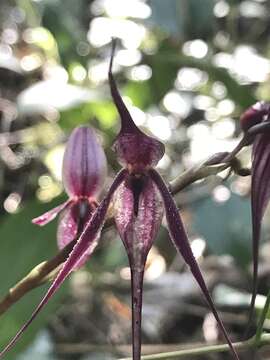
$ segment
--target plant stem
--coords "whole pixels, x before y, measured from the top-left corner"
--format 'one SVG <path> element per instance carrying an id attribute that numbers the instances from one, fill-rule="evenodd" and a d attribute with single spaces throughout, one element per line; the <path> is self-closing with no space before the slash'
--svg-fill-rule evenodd
<path id="1" fill-rule="evenodd" d="M 208 345 L 195 348 L 187 349 L 176 351 L 164 353 L 142 356 L 140 360 L 153 360 L 172 359 L 176 359 L 185 358 L 185 360 L 187 356 L 192 356 L 216 353 L 226 352 L 230 350 L 229 346 L 226 344 L 219 345 Z M 262 334 L 259 342 L 256 342 L 256 338 L 254 337 L 248 340 L 234 343 L 233 345 L 236 350 L 245 350 L 253 348 L 259 347 L 270 344 L 270 334 Z M 120 360 L 133 360 L 130 358 L 124 358 Z"/>
<path id="2" fill-rule="evenodd" d="M 268 292 L 264 307 L 259 319 L 257 328 L 255 336 L 255 343 L 258 344 L 259 344 L 262 336 L 263 328 L 263 327 L 265 320 L 266 319 L 270 304 L 270 289 L 269 292 Z"/>
<path id="3" fill-rule="evenodd" d="M 228 155 L 228 156 L 224 158 L 223 162 L 228 163 L 238 154 L 240 150 L 248 144 L 248 135 L 245 135 L 236 146 Z"/>

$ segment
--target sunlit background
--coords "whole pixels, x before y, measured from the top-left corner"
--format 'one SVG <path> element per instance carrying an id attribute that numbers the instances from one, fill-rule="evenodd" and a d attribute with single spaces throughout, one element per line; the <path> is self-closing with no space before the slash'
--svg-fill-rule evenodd
<path id="1" fill-rule="evenodd" d="M 164 142 L 167 152 L 157 167 L 168 181 L 217 152 L 232 150 L 241 137 L 238 119 L 243 110 L 258 100 L 269 101 L 270 57 L 270 1 L 264 0 L 64 0 L 0 0 L 0 207 L 1 215 L 0 238 L 0 292 L 1 296 L 37 264 L 53 256 L 56 251 L 56 221 L 41 229 L 31 224 L 31 219 L 61 202 L 65 196 L 61 180 L 61 165 L 66 139 L 73 128 L 81 124 L 87 124 L 95 128 L 106 151 L 109 165 L 108 186 L 119 167 L 111 146 L 119 127 L 118 116 L 109 93 L 107 76 L 112 36 L 119 39 L 115 59 L 114 72 L 125 102 L 137 125 Z M 95 359 L 116 359 L 128 353 L 130 343 L 129 270 L 123 246 L 112 228 L 106 232 L 96 253 L 84 269 L 76 272 L 24 336 L 9 358 L 18 360 Z M 203 270 L 216 303 L 222 310 L 225 323 L 233 339 L 239 339 L 245 325 L 251 278 L 250 266 L 251 228 L 249 202 L 250 178 L 231 177 L 225 172 L 189 187 L 175 197 L 189 233 L 192 249 Z M 146 352 L 167 351 L 194 342 L 221 340 L 216 324 L 189 272 L 170 244 L 165 223 L 149 256 L 145 276 L 143 336 Z M 1 318 L 0 345 L 4 345 L 26 319 L 45 291 L 44 287 L 32 292 Z M 262 308 L 269 281 L 269 244 L 267 240 L 262 246 L 258 310 Z M 250 149 L 245 149 L 240 155 L 243 166 L 250 167 Z M 266 218 L 264 239 L 269 239 L 269 223 Z M 217 356 L 212 359 L 227 359 Z"/>

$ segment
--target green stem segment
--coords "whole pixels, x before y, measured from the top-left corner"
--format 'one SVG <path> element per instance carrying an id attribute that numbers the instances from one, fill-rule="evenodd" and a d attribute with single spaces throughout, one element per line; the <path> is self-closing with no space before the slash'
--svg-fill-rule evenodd
<path id="1" fill-rule="evenodd" d="M 231 349 L 227 344 L 222 344 L 220 345 L 213 345 L 197 347 L 194 347 L 190 349 L 185 349 L 177 351 L 142 356 L 140 360 L 160 360 L 178 359 L 182 358 L 186 360 L 188 356 L 198 356 L 208 354 L 227 352 Z M 244 350 L 253 349 L 264 346 L 270 344 L 270 334 L 261 334 L 261 338 L 260 338 L 259 342 L 256 342 L 256 336 L 250 339 L 242 342 L 233 343 L 233 347 L 237 350 Z M 131 358 L 124 358 L 123 360 L 131 360 Z"/>
<path id="2" fill-rule="evenodd" d="M 270 304 L 270 289 L 269 292 L 268 292 L 264 307 L 258 322 L 257 328 L 255 336 L 255 343 L 258 344 L 259 344 L 262 336 L 263 328 L 264 323 L 267 316 Z"/>

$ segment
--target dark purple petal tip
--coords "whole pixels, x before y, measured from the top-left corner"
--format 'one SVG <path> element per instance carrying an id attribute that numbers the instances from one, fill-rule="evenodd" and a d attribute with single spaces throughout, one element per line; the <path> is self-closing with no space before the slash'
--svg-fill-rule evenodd
<path id="1" fill-rule="evenodd" d="M 250 107 L 241 115 L 240 120 L 241 128 L 245 131 L 246 131 L 253 126 L 263 121 L 265 116 L 269 114 L 270 108 L 270 107 L 269 103 L 261 102 L 257 102 L 257 103 Z"/>
<path id="2" fill-rule="evenodd" d="M 155 166 L 163 156 L 165 151 L 164 145 L 156 139 L 146 135 L 136 126 L 117 88 L 112 72 L 112 68 L 116 42 L 114 39 L 112 47 L 112 52 L 109 70 L 109 79 L 111 94 L 120 116 L 121 120 L 121 129 L 114 144 L 114 149 L 118 156 L 120 163 L 125 166 L 130 166 L 131 170 L 140 171 L 150 166 Z"/>
<path id="3" fill-rule="evenodd" d="M 69 138 L 66 148 L 64 156 L 62 173 L 63 181 L 65 189 L 69 196 L 74 197 L 74 196 L 81 197 L 95 197 L 101 191 L 107 172 L 107 165 L 105 155 L 102 147 L 98 141 L 96 134 L 91 128 L 82 126 L 74 129 Z"/>

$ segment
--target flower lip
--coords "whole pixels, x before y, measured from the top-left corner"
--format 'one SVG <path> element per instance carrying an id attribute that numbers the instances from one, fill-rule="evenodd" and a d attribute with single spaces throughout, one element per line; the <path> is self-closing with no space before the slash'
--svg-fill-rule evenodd
<path id="1" fill-rule="evenodd" d="M 99 193 L 105 180 L 107 169 L 105 154 L 97 139 L 95 132 L 90 127 L 82 126 L 73 130 L 68 140 L 64 156 L 62 174 L 64 187 L 70 197 L 96 197 Z"/>

